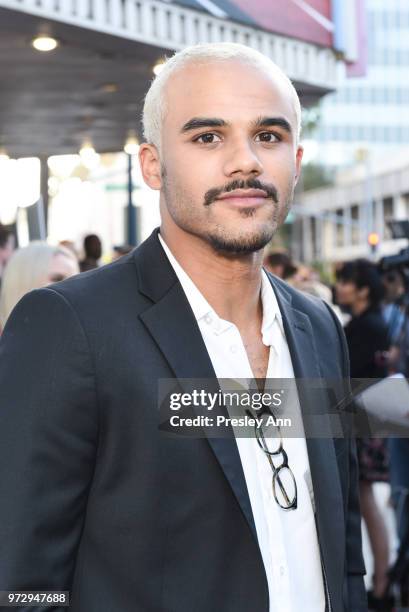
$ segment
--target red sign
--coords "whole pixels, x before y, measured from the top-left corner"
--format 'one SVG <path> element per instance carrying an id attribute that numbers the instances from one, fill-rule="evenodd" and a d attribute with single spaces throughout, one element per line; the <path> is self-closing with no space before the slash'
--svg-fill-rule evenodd
<path id="1" fill-rule="evenodd" d="M 331 0 L 256 0 L 252 2 L 245 0 L 233 0 L 234 4 L 250 17 L 252 21 L 265 30 L 328 47 L 333 47 L 333 24 L 331 14 Z"/>

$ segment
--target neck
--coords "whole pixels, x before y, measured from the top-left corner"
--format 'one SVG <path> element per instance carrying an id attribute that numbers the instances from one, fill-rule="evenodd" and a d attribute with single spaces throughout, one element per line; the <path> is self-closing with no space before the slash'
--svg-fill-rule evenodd
<path id="1" fill-rule="evenodd" d="M 249 321 L 260 320 L 262 315 L 260 294 L 263 251 L 243 255 L 225 254 L 216 252 L 211 245 L 202 239 L 178 229 L 170 232 L 162 225 L 160 231 L 162 237 L 176 259 L 212 307 L 221 318 L 233 322 L 239 329 L 245 326 Z"/>

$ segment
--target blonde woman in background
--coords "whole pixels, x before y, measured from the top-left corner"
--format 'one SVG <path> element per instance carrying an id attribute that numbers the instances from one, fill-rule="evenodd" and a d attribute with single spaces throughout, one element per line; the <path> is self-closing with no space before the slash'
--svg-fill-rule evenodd
<path id="1" fill-rule="evenodd" d="M 19 249 L 12 255 L 4 272 L 0 297 L 0 334 L 9 316 L 14 307 L 21 298 L 31 290 L 49 285 L 79 273 L 79 266 L 74 254 L 64 246 L 52 246 L 44 242 L 36 241 L 31 243 L 26 247 Z"/>

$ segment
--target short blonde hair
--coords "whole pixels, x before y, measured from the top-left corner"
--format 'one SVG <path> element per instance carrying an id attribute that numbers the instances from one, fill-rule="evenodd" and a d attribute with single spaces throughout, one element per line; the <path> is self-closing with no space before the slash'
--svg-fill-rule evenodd
<path id="1" fill-rule="evenodd" d="M 295 88 L 291 81 L 278 65 L 269 58 L 253 48 L 237 43 L 222 42 L 218 43 L 199 44 L 187 47 L 167 59 L 158 75 L 154 78 L 145 97 L 142 119 L 144 137 L 149 144 L 154 144 L 160 152 L 162 125 L 167 109 L 165 89 L 168 81 L 175 73 L 190 63 L 200 64 L 233 60 L 238 60 L 263 70 L 275 77 L 288 87 L 292 95 L 297 126 L 296 139 L 300 139 L 302 114 L 300 101 Z"/>
<path id="2" fill-rule="evenodd" d="M 4 270 L 0 294 L 0 330 L 3 328 L 12 310 L 19 300 L 27 293 L 32 290 L 43 286 L 43 280 L 49 269 L 53 257 L 58 254 L 62 254 L 77 262 L 75 256 L 67 249 L 61 246 L 52 246 L 44 242 L 38 241 L 34 241 L 26 247 L 18 249 L 14 252 Z"/>

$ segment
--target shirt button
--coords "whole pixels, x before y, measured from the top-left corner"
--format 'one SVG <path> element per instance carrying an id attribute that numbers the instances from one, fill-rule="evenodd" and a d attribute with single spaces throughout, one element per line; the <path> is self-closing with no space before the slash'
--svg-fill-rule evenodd
<path id="1" fill-rule="evenodd" d="M 281 565 L 280 568 L 280 576 L 284 576 L 285 572 L 285 569 L 283 565 Z"/>
<path id="2" fill-rule="evenodd" d="M 205 317 L 205 321 L 207 324 L 211 324 L 212 322 L 212 318 L 210 314 L 207 314 Z"/>
<path id="3" fill-rule="evenodd" d="M 236 353 L 238 349 L 237 345 L 232 345 L 230 346 L 230 350 L 232 353 Z"/>

